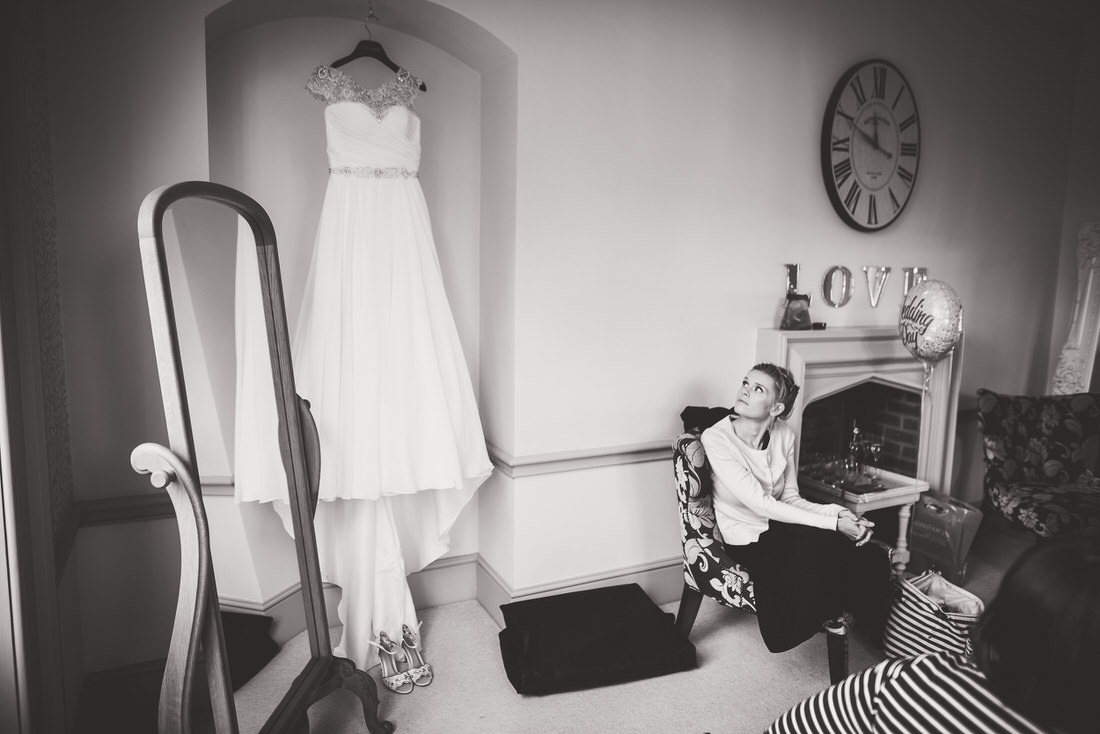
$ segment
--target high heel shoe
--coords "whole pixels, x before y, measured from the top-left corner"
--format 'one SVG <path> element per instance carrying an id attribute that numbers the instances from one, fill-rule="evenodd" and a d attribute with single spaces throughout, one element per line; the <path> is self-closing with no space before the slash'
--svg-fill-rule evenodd
<path id="1" fill-rule="evenodd" d="M 398 670 L 397 655 L 398 649 L 395 643 L 388 637 L 384 631 L 380 631 L 378 642 L 369 642 L 380 650 L 381 676 L 383 684 L 392 691 L 399 694 L 408 694 L 413 691 L 415 678 L 411 670 Z"/>
<path id="2" fill-rule="evenodd" d="M 431 666 L 424 661 L 418 637 L 407 625 L 402 625 L 402 642 L 409 665 L 409 672 L 415 685 L 422 686 L 429 686 L 433 679 L 433 672 Z"/>

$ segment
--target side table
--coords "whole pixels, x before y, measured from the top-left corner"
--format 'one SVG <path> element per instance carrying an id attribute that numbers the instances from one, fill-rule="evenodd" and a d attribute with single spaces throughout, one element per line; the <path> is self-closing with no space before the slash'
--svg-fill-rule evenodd
<path id="1" fill-rule="evenodd" d="M 871 489 L 864 485 L 852 487 L 844 483 L 833 483 L 804 471 L 799 474 L 800 493 L 807 499 L 840 504 L 859 516 L 869 511 L 898 506 L 898 535 L 893 553 L 893 565 L 895 573 L 900 575 L 904 572 L 910 557 L 908 545 L 908 533 L 912 507 L 923 493 L 929 489 L 929 482 L 880 469 L 877 478 L 882 489 Z"/>

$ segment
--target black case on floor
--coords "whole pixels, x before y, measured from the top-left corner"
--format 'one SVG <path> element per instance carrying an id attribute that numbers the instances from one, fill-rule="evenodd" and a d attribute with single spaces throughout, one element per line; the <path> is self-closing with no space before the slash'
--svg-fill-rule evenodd
<path id="1" fill-rule="evenodd" d="M 508 678 L 518 693 L 537 695 L 589 688 L 658 676 L 696 668 L 695 646 L 674 629 L 674 615 L 661 611 L 637 584 L 626 584 L 522 601 L 500 605 L 506 627 L 499 634 L 503 662 Z"/>

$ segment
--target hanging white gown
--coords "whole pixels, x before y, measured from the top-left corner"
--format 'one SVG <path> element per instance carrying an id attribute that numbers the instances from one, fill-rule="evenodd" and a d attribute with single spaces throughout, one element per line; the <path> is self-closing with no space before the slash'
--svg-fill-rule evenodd
<path id="1" fill-rule="evenodd" d="M 364 90 L 344 72 L 321 65 L 310 75 L 306 89 L 323 102 L 330 174 L 292 350 L 297 392 L 309 402 L 321 439 L 320 497 L 315 522 L 322 575 L 344 590 L 338 611 L 345 630 L 334 654 L 352 659 L 364 671 L 378 662 L 377 650 L 368 644 L 382 631 L 399 640 L 402 624 L 418 627 L 405 574 L 420 570 L 448 550 L 450 528 L 491 470 L 470 377 L 443 284 L 426 204 L 419 181 L 420 121 L 412 107 L 420 81 L 404 70 L 378 89 Z M 272 501 L 290 530 L 285 477 L 277 452 L 274 401 L 253 246 L 244 236 L 238 250 L 237 288 L 238 364 L 235 489 L 237 501 Z"/>

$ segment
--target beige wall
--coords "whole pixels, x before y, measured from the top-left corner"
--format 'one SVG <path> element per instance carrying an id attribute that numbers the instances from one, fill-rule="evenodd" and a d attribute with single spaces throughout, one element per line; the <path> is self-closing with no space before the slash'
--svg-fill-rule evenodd
<path id="1" fill-rule="evenodd" d="M 967 308 L 963 396 L 984 385 L 1005 390 L 1037 389 L 1047 380 L 1055 303 L 1065 312 L 1067 288 L 1057 252 L 1073 219 L 1100 216 L 1096 187 L 1095 58 L 1079 65 L 1079 28 L 992 1 L 920 3 L 690 0 L 673 4 L 635 1 L 411 0 L 375 11 L 406 24 L 402 32 L 445 50 L 481 74 L 482 103 L 508 109 L 510 70 L 477 58 L 467 39 L 445 40 L 454 15 L 482 28 L 515 54 L 514 127 L 505 114 L 485 123 L 491 142 L 515 135 L 514 151 L 503 145 L 481 159 L 515 172 L 514 191 L 494 177 L 482 181 L 482 238 L 478 279 L 480 396 L 489 440 L 515 458 L 666 441 L 678 430 L 677 415 L 684 404 L 727 403 L 730 388 L 752 360 L 756 328 L 773 326 L 786 262 L 801 262 L 804 286 L 815 286 L 830 265 L 888 265 L 894 271 L 876 310 L 860 282 L 848 307 L 826 311 L 817 294 L 812 316 L 833 326 L 895 323 L 903 266 L 919 266 L 955 287 Z M 149 491 L 125 460 L 134 445 L 164 434 L 133 226 L 137 205 L 155 185 L 208 176 L 204 18 L 221 0 L 181 3 L 123 0 L 93 4 L 52 0 L 51 80 L 57 160 L 59 233 L 76 492 L 83 498 Z M 678 543 L 658 506 L 673 513 L 666 467 L 652 464 L 518 481 L 498 476 L 483 492 L 479 549 L 514 588 L 535 585 L 673 557 Z M 860 234 L 840 224 L 822 188 L 818 159 L 819 121 L 831 86 L 849 64 L 874 55 L 890 59 L 907 75 L 920 103 L 923 155 L 916 191 L 899 223 L 879 235 Z M 600 517 L 588 548 L 559 554 L 577 514 Z M 125 624 L 86 608 L 85 640 L 98 634 L 125 644 Z M 357 5 L 275 2 L 281 11 L 354 16 Z M 515 196 L 515 208 L 484 227 L 487 205 Z M 82 538 L 81 551 L 106 557 L 117 540 Z M 151 647 L 130 646 L 132 661 L 154 656 Z M 107 664 L 104 656 L 89 650 L 88 670 Z"/>
<path id="2" fill-rule="evenodd" d="M 848 307 L 830 312 L 816 300 L 813 316 L 834 326 L 895 323 L 903 266 L 918 265 L 955 286 L 966 306 L 968 350 L 962 389 L 967 395 L 983 384 L 1018 390 L 1046 376 L 1050 310 L 1057 278 L 1051 250 L 1060 236 L 1074 92 L 1074 35 L 1019 15 L 988 12 L 990 4 L 934 2 L 901 6 L 872 2 L 684 3 L 671 12 L 654 3 L 532 3 L 521 18 L 485 21 L 520 55 L 517 273 L 516 455 L 648 441 L 675 431 L 677 412 L 686 403 L 720 403 L 751 361 L 755 329 L 773 324 L 786 262 L 801 262 L 805 281 L 817 282 L 832 263 L 889 265 L 895 269 L 878 309 L 870 309 L 862 286 Z M 917 190 L 900 222 L 879 235 L 859 234 L 839 223 L 822 190 L 817 155 L 821 112 L 835 78 L 855 60 L 882 55 L 903 69 L 920 101 L 924 149 Z M 1052 134 L 1052 119 L 1065 130 Z"/>

